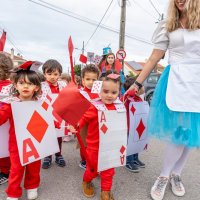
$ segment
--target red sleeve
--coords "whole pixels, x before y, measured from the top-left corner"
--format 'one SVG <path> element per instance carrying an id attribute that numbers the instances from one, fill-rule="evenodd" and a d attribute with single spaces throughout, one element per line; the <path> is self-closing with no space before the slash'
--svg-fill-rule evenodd
<path id="1" fill-rule="evenodd" d="M 98 112 L 96 108 L 94 107 L 96 106 L 91 105 L 89 109 L 87 110 L 79 121 L 78 124 L 80 130 L 84 125 L 85 125 L 89 123 L 90 121 L 91 120 L 96 117 L 98 116 Z"/>
<path id="2" fill-rule="evenodd" d="M 12 115 L 11 106 L 10 104 L 1 104 L 0 111 L 0 125 L 4 124 L 9 118 L 11 118 Z"/>

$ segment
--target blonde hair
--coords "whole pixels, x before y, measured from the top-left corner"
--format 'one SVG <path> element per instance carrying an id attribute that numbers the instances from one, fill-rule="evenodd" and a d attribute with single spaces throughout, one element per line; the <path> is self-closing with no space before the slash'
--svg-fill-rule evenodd
<path id="1" fill-rule="evenodd" d="M 190 30 L 195 30 L 200 28 L 200 0 L 187 0 L 185 5 L 186 13 L 188 21 L 187 28 Z M 168 16 L 167 21 L 166 28 L 168 32 L 171 32 L 175 30 L 179 27 L 179 22 L 181 15 L 180 11 L 178 9 L 175 4 L 175 0 L 170 0 L 169 6 L 168 9 Z"/>

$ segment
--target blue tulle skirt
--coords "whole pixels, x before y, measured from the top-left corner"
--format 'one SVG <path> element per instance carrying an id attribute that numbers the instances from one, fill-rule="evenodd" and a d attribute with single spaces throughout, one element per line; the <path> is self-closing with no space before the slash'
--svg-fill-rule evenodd
<path id="1" fill-rule="evenodd" d="M 150 108 L 149 116 L 148 121 L 148 133 L 150 136 L 154 136 L 162 140 L 179 145 L 183 145 L 189 147 L 200 147 L 200 113 L 188 112 L 178 112 L 170 110 L 169 109 L 166 104 L 166 92 L 168 79 L 170 68 L 168 65 L 163 72 L 157 84 L 153 97 Z"/>

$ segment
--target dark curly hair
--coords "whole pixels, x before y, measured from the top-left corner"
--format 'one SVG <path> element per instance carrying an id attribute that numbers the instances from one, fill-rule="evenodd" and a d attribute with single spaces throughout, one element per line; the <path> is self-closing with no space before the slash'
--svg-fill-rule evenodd
<path id="1" fill-rule="evenodd" d="M 13 68 L 13 63 L 10 57 L 4 54 L 5 53 L 0 53 L 0 80 L 5 80 L 9 78 L 10 74 L 10 72 Z"/>

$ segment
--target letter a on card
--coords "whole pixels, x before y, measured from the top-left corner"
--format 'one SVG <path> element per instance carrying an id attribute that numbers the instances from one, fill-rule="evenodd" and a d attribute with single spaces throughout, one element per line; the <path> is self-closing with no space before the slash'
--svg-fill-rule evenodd
<path id="1" fill-rule="evenodd" d="M 33 156 L 35 159 L 39 158 L 39 155 L 33 143 L 29 137 L 27 140 L 26 138 L 23 142 L 23 164 L 27 164 L 25 163 L 29 162 L 29 158 Z"/>
<path id="2" fill-rule="evenodd" d="M 106 121 L 105 113 L 103 112 L 101 112 L 101 116 L 100 120 L 101 124 L 104 120 L 105 123 Z"/>

